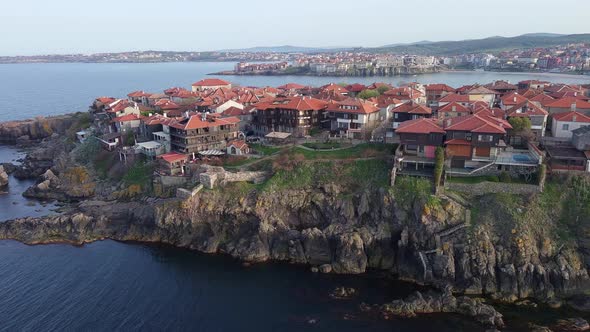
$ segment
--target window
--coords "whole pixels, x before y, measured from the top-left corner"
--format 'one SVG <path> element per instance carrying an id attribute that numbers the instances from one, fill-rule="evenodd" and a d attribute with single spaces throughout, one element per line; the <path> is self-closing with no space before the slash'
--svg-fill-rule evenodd
<path id="1" fill-rule="evenodd" d="M 569 130 L 569 124 L 563 124 L 562 126 L 562 130 L 567 130 L 565 131 Z"/>

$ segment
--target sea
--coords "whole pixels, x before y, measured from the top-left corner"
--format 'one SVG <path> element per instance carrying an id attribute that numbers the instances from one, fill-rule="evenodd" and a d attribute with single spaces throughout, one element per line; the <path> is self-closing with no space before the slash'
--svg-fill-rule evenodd
<path id="1" fill-rule="evenodd" d="M 308 267 L 278 263 L 247 265 L 223 255 L 207 255 L 187 250 L 152 244 L 124 243 L 109 240 L 78 246 L 59 244 L 28 246 L 11 240 L 0 241 L 0 331 L 304 331 L 485 331 L 484 327 L 464 317 L 452 314 L 435 314 L 406 319 L 396 318 L 385 319 L 378 315 L 360 312 L 360 303 L 381 304 L 404 297 L 416 290 L 416 286 L 392 279 L 389 275 L 375 271 L 359 276 L 313 274 Z M 22 64 L 0 65 L 0 122 L 83 111 L 99 96 L 125 97 L 127 93 L 137 90 L 156 92 L 175 86 L 189 88 L 192 83 L 206 77 L 209 73 L 232 69 L 233 63 L 203 63 L 116 64 Z M 345 78 L 340 77 L 254 76 L 226 76 L 222 78 L 243 86 L 276 86 L 291 82 L 312 85 L 344 82 L 369 84 L 376 81 L 397 84 L 413 81 L 424 83 L 445 83 L 455 87 L 467 84 L 484 83 L 502 79 L 515 83 L 521 80 L 534 79 L 577 84 L 590 83 L 590 77 L 550 74 L 471 72 L 445 72 L 418 76 Z M 25 199 L 21 193 L 35 181 L 20 181 L 11 176 L 8 189 L 0 193 L 0 222 L 16 218 L 60 213 L 55 203 Z M 567 312 L 558 313 L 541 308 L 528 310 L 502 306 L 510 330 L 526 330 L 527 321 L 543 322 L 558 315 L 571 315 Z M 11 146 L 0 146 L 0 162 L 18 163 L 24 153 Z M 360 295 L 348 300 L 337 300 L 330 297 L 330 292 L 337 287 L 354 287 Z"/>

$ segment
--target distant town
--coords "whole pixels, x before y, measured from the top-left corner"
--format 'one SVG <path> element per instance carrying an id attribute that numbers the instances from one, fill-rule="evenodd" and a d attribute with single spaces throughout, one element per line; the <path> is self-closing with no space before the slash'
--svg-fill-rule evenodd
<path id="1" fill-rule="evenodd" d="M 552 45 L 539 47 L 501 47 L 503 40 L 487 39 L 457 42 L 451 47 L 443 42 L 427 44 L 387 47 L 368 49 L 362 48 L 340 49 L 311 49 L 292 47 L 262 48 L 208 52 L 183 52 L 141 51 L 117 53 L 23 56 L 0 56 L 0 63 L 48 63 L 52 62 L 65 63 L 73 62 L 102 63 L 139 63 L 208 61 L 237 63 L 233 70 L 211 73 L 217 75 L 301 75 L 324 76 L 383 76 L 412 75 L 451 70 L 480 70 L 518 72 L 544 72 L 578 74 L 590 74 L 590 37 L 586 38 L 582 35 L 572 35 L 577 38 L 554 37 Z M 511 39 L 520 41 L 519 45 L 534 44 L 534 37 L 519 36 Z M 474 43 L 487 46 L 476 47 Z M 556 44 L 562 39 L 564 43 Z"/>

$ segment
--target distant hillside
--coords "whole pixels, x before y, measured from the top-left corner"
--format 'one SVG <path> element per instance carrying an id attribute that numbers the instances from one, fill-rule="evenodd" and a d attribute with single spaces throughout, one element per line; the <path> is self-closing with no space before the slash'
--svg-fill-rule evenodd
<path id="1" fill-rule="evenodd" d="M 583 42 L 590 43 L 590 34 L 585 34 L 563 35 L 543 33 L 535 33 L 512 37 L 499 37 L 499 36 L 480 39 L 457 41 L 448 41 L 410 44 L 406 45 L 388 46 L 377 48 L 369 48 L 364 50 L 371 52 L 383 53 L 387 52 L 401 54 L 405 53 L 412 54 L 435 55 L 450 55 L 470 53 L 490 52 L 520 48 L 543 47 L 547 47 L 572 43 L 579 43 Z"/>

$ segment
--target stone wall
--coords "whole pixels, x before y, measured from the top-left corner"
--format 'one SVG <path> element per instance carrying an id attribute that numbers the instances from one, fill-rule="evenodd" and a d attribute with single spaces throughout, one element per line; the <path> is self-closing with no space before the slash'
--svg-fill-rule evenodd
<path id="1" fill-rule="evenodd" d="M 447 182 L 445 185 L 445 189 L 467 193 L 478 196 L 493 193 L 502 193 L 526 195 L 540 192 L 541 191 L 539 186 L 530 184 L 504 183 L 496 182 L 484 182 L 473 184 Z"/>
<path id="2" fill-rule="evenodd" d="M 191 178 L 190 177 L 174 176 L 168 176 L 160 175 L 158 180 L 157 178 L 157 181 L 164 187 L 181 187 L 186 185 L 190 182 Z"/>
<path id="3" fill-rule="evenodd" d="M 202 165 L 202 170 L 198 172 L 199 180 L 206 188 L 211 189 L 218 185 L 223 185 L 232 182 L 251 182 L 256 184 L 264 182 L 266 179 L 268 174 L 265 172 L 253 172 L 249 171 L 239 172 L 228 172 L 223 167 Z"/>

